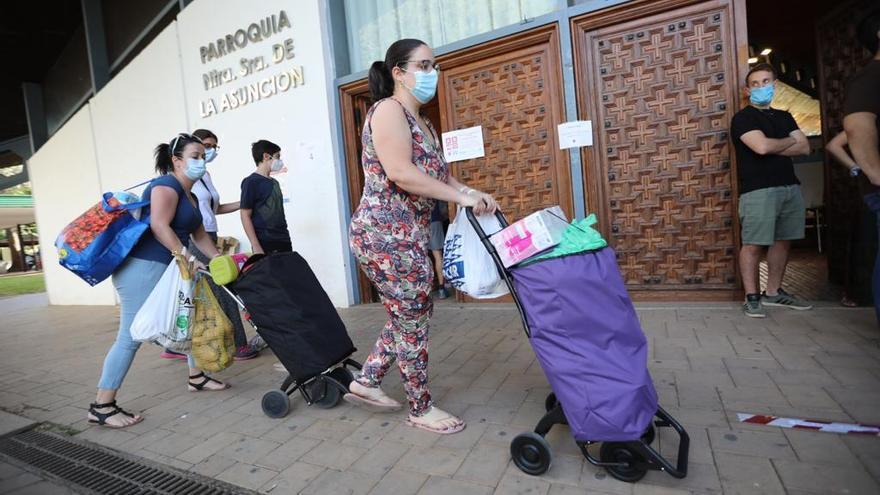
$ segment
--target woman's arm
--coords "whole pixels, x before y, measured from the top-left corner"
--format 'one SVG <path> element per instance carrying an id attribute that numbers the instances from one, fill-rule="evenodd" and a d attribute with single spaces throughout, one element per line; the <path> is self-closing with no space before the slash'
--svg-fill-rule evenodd
<path id="1" fill-rule="evenodd" d="M 240 210 L 240 202 L 235 202 L 231 203 L 221 204 L 218 208 L 216 214 L 225 214 L 234 212 Z"/>
<path id="2" fill-rule="evenodd" d="M 378 106 L 374 112 L 370 123 L 375 150 L 386 174 L 390 180 L 409 193 L 441 200 L 454 202 L 463 206 L 473 206 L 476 212 L 480 213 L 488 209 L 488 205 L 476 194 L 468 194 L 445 182 L 436 179 L 418 169 L 412 162 L 412 136 L 402 108 L 398 105 L 385 103 Z"/>
<path id="3" fill-rule="evenodd" d="M 835 159 L 837 161 L 845 166 L 850 170 L 858 165 L 856 163 L 844 148 L 847 143 L 846 131 L 842 131 L 833 137 L 826 145 L 826 149 Z"/>
<path id="4" fill-rule="evenodd" d="M 173 253 L 181 253 L 184 247 L 170 225 L 175 214 L 178 202 L 178 193 L 171 187 L 158 185 L 152 188 L 150 199 L 150 227 L 153 234 L 159 242 Z"/>
<path id="5" fill-rule="evenodd" d="M 209 258 L 213 258 L 219 255 L 219 253 L 214 242 L 205 230 L 203 225 L 200 225 L 195 232 L 191 234 L 194 243 L 196 244 L 197 248 Z"/>

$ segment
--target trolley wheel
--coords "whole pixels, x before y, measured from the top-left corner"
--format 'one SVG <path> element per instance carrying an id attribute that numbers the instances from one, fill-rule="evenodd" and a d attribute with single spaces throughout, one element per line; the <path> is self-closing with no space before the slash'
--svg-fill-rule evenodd
<path id="1" fill-rule="evenodd" d="M 600 458 L 602 462 L 611 462 L 628 463 L 628 466 L 606 466 L 605 468 L 611 476 L 621 481 L 634 483 L 642 479 L 647 472 L 647 468 L 642 467 L 643 459 L 640 454 L 624 443 L 614 442 L 604 442 L 600 449 Z"/>
<path id="2" fill-rule="evenodd" d="M 554 393 L 551 392 L 545 399 L 545 412 L 549 412 L 555 408 L 559 403 Z"/>
<path id="3" fill-rule="evenodd" d="M 329 409 L 335 407 L 341 399 L 342 394 L 338 388 L 323 377 L 319 375 L 309 386 L 309 394 L 314 400 L 313 405 L 323 409 Z"/>
<path id="4" fill-rule="evenodd" d="M 641 438 L 641 439 L 645 444 L 649 445 L 653 443 L 656 437 L 656 429 L 652 421 L 646 429 Z"/>
<path id="5" fill-rule="evenodd" d="M 289 397 L 284 391 L 278 390 L 272 390 L 264 394 L 261 403 L 262 410 L 268 417 L 275 418 L 281 418 L 287 415 L 289 411 L 290 405 Z"/>
<path id="6" fill-rule="evenodd" d="M 511 456 L 517 467 L 522 471 L 528 474 L 537 476 L 546 472 L 550 467 L 552 460 L 552 453 L 549 443 L 541 436 L 534 432 L 526 432 L 517 436 L 512 440 L 510 448 Z"/>
<path id="7" fill-rule="evenodd" d="M 333 378 L 341 384 L 344 388 L 346 392 L 348 391 L 350 384 L 354 379 L 353 373 L 348 369 L 344 367 L 339 367 L 332 370 L 328 375 Z"/>

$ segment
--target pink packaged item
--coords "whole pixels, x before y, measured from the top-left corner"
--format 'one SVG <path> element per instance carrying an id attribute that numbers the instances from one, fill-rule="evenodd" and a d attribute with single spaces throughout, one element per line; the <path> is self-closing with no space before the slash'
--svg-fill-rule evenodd
<path id="1" fill-rule="evenodd" d="M 237 253 L 230 256 L 236 264 L 240 271 L 244 264 L 251 255 L 247 253 Z"/>
<path id="2" fill-rule="evenodd" d="M 560 243 L 563 235 L 568 226 L 568 222 L 565 215 L 559 206 L 554 206 L 534 213 L 510 225 L 490 238 L 490 240 L 498 252 L 505 268 L 512 266 Z"/>

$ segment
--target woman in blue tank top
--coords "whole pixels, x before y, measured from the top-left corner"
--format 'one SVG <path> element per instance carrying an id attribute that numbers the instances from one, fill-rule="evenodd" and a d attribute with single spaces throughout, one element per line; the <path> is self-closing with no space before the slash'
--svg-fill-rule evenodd
<path id="1" fill-rule="evenodd" d="M 202 226 L 202 218 L 196 201 L 191 194 L 192 185 L 205 173 L 205 150 L 199 138 L 182 133 L 166 144 L 160 144 L 155 150 L 155 168 L 161 175 L 150 182 L 142 195 L 151 204 L 143 209 L 142 216 L 149 216 L 150 228 L 111 278 L 120 300 L 121 310 L 118 334 L 105 359 L 95 402 L 90 405 L 87 420 L 91 423 L 114 428 L 130 426 L 141 421 L 143 416 L 130 413 L 116 405 L 116 395 L 140 345 L 130 337 L 130 327 L 136 314 L 158 282 L 175 255 L 186 255 L 186 248 L 191 239 L 202 252 L 212 258 L 219 254 L 212 240 Z M 192 356 L 188 356 L 189 372 L 188 390 L 193 391 L 213 391 L 227 389 L 228 385 L 207 376 L 195 366 Z"/>

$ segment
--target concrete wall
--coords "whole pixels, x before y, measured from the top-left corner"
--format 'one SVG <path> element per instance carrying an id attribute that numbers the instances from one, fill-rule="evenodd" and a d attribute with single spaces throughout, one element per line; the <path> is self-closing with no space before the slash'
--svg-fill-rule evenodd
<path id="1" fill-rule="evenodd" d="M 187 130 L 187 116 L 177 37 L 179 24 L 174 22 L 168 26 L 132 61 L 101 90 L 90 102 L 93 129 L 98 165 L 102 187 L 106 190 L 116 190 L 123 189 L 144 181 L 154 176 L 153 148 L 160 142 L 167 142 L 178 132 Z"/>
<path id="2" fill-rule="evenodd" d="M 333 71 L 327 55 L 329 41 L 322 31 L 328 24 L 320 0 L 269 0 L 247 3 L 237 0 L 195 0 L 178 17 L 29 160 L 42 246 L 50 301 L 54 304 L 113 304 L 115 294 L 107 281 L 93 289 L 58 265 L 56 253 L 50 247 L 61 228 L 100 198 L 101 191 L 122 189 L 153 176 L 152 150 L 158 143 L 170 141 L 177 133 L 205 127 L 219 135 L 220 154 L 208 167 L 223 202 L 238 201 L 241 180 L 255 170 L 249 145 L 260 138 L 279 143 L 289 173 L 278 176 L 289 200 L 284 206 L 294 246 L 309 262 L 336 306 L 348 306 L 352 301 L 340 195 L 344 186 L 340 182 L 332 139 L 337 117 L 332 112 Z M 290 25 L 213 60 L 202 60 L 202 48 L 239 31 L 274 16 L 277 27 L 284 9 Z M 223 110 L 222 97 L 254 83 L 263 94 L 246 104 Z M 219 234 L 241 239 L 243 251 L 250 249 L 237 213 L 219 217 Z M 229 69 L 230 80 L 215 87 L 206 88 L 203 76 L 213 70 L 223 72 Z M 274 62 L 273 45 L 282 44 L 292 38 L 293 57 Z M 263 57 L 251 74 L 241 73 L 242 61 Z M 217 112 L 206 116 L 205 101 L 213 101 Z M 296 84 L 290 84 L 290 70 L 296 71 Z"/>
<path id="3" fill-rule="evenodd" d="M 115 294 L 109 279 L 92 288 L 76 276 L 59 265 L 54 245 L 57 234 L 72 220 L 99 200 L 102 188 L 99 176 L 93 136 L 90 106 L 86 105 L 52 136 L 28 162 L 28 167 L 33 190 L 36 217 L 42 249 L 45 280 L 50 301 L 55 304 L 85 304 L 106 305 L 115 303 Z"/>
<path id="4" fill-rule="evenodd" d="M 282 158 L 290 172 L 277 177 L 289 195 L 285 210 L 294 248 L 309 262 L 336 305 L 349 305 L 347 273 L 347 241 L 343 242 L 340 226 L 341 213 L 336 199 L 343 186 L 337 182 L 335 156 L 332 152 L 331 134 L 334 124 L 329 111 L 331 95 L 326 84 L 332 73 L 325 64 L 321 29 L 325 24 L 317 1 L 263 0 L 244 10 L 239 0 L 213 0 L 192 3 L 179 16 L 181 53 L 191 129 L 208 128 L 218 135 L 221 148 L 218 156 L 208 167 L 223 202 L 239 200 L 241 179 L 253 172 L 255 165 L 250 152 L 251 143 L 260 139 L 268 139 L 282 147 Z M 291 26 L 223 57 L 202 63 L 199 49 L 209 42 L 273 15 L 278 15 L 281 10 L 286 10 Z M 201 104 L 211 98 L 220 110 L 223 95 L 301 67 L 304 84 L 237 108 L 206 117 L 202 117 Z M 233 235 L 247 244 L 238 213 L 218 217 L 220 235 Z M 230 69 L 237 79 L 208 90 L 204 87 L 203 74 L 212 70 L 222 71 Z M 288 38 L 293 40 L 293 58 L 273 63 L 273 45 L 284 43 Z M 245 76 L 240 74 L 242 58 L 252 60 L 261 56 L 267 68 Z"/>

